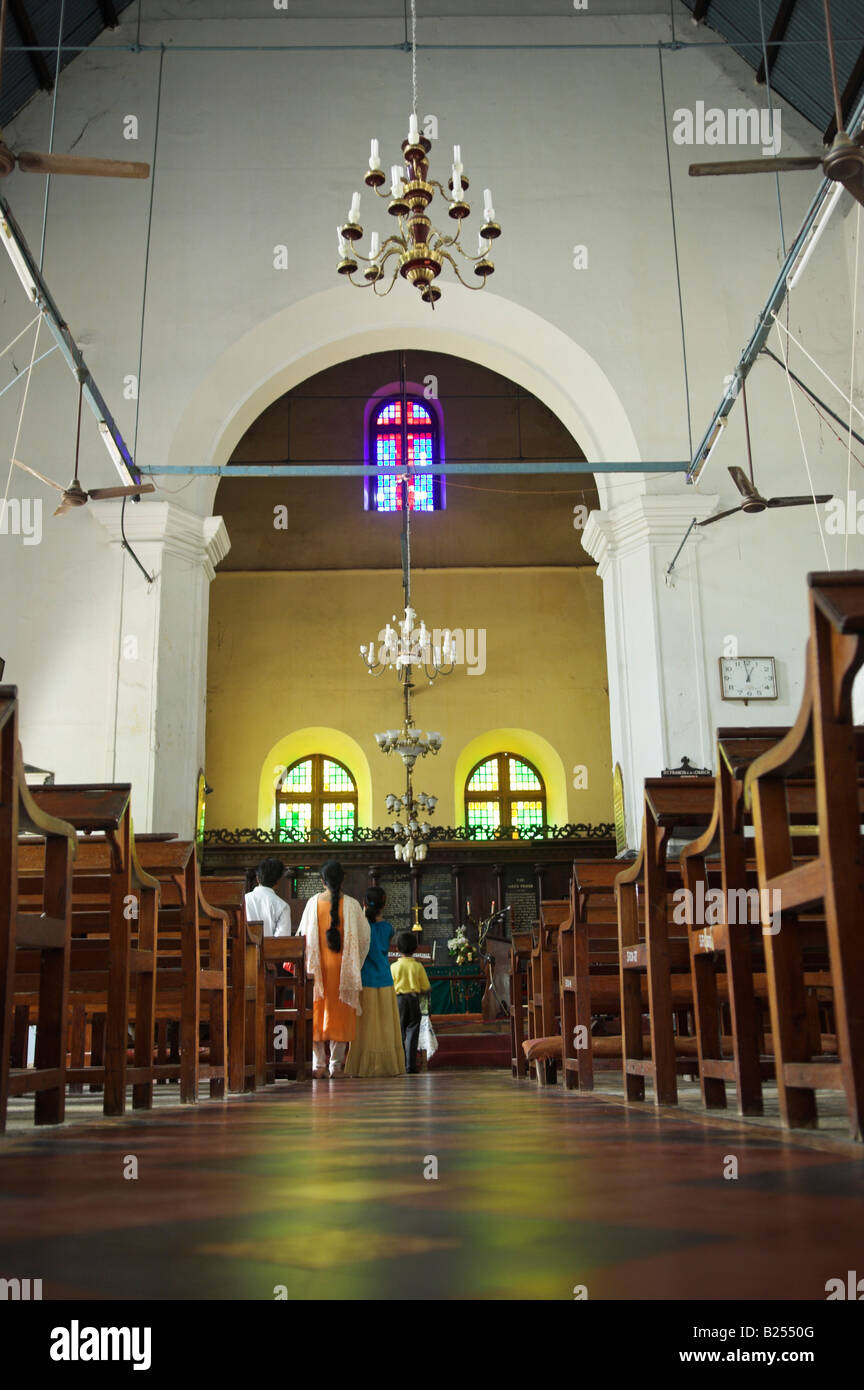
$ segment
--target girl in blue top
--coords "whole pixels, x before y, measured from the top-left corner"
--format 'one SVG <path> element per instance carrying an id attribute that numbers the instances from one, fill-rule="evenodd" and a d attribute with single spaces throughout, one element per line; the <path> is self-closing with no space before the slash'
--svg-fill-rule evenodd
<path id="1" fill-rule="evenodd" d="M 362 1013 L 358 1013 L 355 1039 L 351 1044 L 344 1074 L 349 1077 L 376 1077 L 401 1076 L 406 1069 L 397 1002 L 388 957 L 389 944 L 393 934 L 393 926 L 382 917 L 387 895 L 378 887 L 370 887 L 365 894 L 365 913 L 370 925 L 370 947 L 361 972 L 361 1003 Z"/>

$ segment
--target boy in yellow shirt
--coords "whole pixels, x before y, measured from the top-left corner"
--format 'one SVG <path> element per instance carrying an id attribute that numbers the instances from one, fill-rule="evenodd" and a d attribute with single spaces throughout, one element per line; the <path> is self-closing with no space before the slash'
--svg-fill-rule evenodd
<path id="1" fill-rule="evenodd" d="M 416 936 L 410 931 L 403 931 L 396 937 L 396 946 L 401 956 L 390 965 L 397 1001 L 406 1065 L 406 1072 L 411 1075 L 417 1072 L 417 1058 L 418 1038 L 421 1019 L 420 994 L 429 991 L 431 987 L 424 966 L 412 958 L 416 947 Z"/>

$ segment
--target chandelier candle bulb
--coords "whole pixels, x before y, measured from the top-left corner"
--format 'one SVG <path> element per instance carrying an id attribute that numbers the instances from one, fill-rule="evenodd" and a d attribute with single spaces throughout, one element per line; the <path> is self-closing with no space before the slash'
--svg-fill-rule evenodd
<path id="1" fill-rule="evenodd" d="M 453 166 L 455 171 L 460 175 L 462 174 L 464 168 L 461 157 L 461 145 L 454 145 L 453 150 Z"/>
<path id="2" fill-rule="evenodd" d="M 379 144 L 378 140 L 373 138 L 371 141 L 369 167 L 375 171 L 381 168 L 379 152 Z"/>
<path id="3" fill-rule="evenodd" d="M 452 173 L 453 193 L 454 199 L 460 199 L 462 195 L 461 170 L 454 162 Z"/>
<path id="4" fill-rule="evenodd" d="M 359 223 L 360 196 L 359 192 L 354 192 L 352 198 L 348 220 L 351 223 Z"/>
<path id="5" fill-rule="evenodd" d="M 370 239 L 370 256 L 373 260 L 379 255 L 379 233 L 376 231 L 372 231 Z"/>
<path id="6" fill-rule="evenodd" d="M 494 221 L 495 215 L 494 208 L 492 205 L 491 190 L 485 188 L 484 193 L 484 216 L 486 221 L 490 222 Z"/>
<path id="7" fill-rule="evenodd" d="M 409 119 L 409 131 L 408 140 L 411 145 L 417 145 L 419 142 L 419 132 L 418 119 L 416 113 L 412 113 Z"/>

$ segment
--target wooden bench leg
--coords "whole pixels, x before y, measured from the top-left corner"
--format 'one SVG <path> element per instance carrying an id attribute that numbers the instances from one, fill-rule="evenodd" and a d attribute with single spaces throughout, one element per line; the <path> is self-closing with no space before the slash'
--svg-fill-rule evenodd
<path id="1" fill-rule="evenodd" d="M 716 972 L 713 957 L 699 952 L 699 934 L 703 924 L 691 921 L 692 911 L 688 908 L 688 931 L 693 989 L 695 1025 L 699 1062 L 699 1075 L 704 1106 L 710 1109 L 726 1108 L 726 1088 L 724 1079 L 704 1075 L 703 1060 L 721 1059 L 722 1055 L 720 1012 L 718 1005 Z M 691 904 L 697 901 L 697 885 L 701 881 L 707 890 L 708 882 L 704 858 L 688 857 L 682 861 L 686 903 Z"/>
<path id="2" fill-rule="evenodd" d="M 677 1104 L 677 1068 L 674 1038 L 668 939 L 665 851 L 666 832 L 652 821 L 646 822 L 645 867 L 645 927 L 650 1029 L 654 1069 L 655 1099 L 657 1104 Z"/>
<path id="3" fill-rule="evenodd" d="M 210 927 L 209 937 L 209 969 L 219 973 L 221 980 L 219 987 L 211 990 L 209 1011 L 210 1025 L 209 1057 L 211 1066 L 222 1075 L 211 1075 L 209 1089 L 210 1099 L 220 1099 L 224 1097 L 226 1086 L 226 1072 L 228 1056 L 227 1035 L 226 984 L 228 974 L 227 967 L 226 934 L 224 921 Z"/>
<path id="4" fill-rule="evenodd" d="M 13 1013 L 10 1053 L 11 1066 L 16 1069 L 25 1068 L 28 1048 L 30 1010 L 29 1004 L 19 1004 L 14 1007 Z"/>
<path id="5" fill-rule="evenodd" d="M 140 895 L 138 930 L 138 947 L 140 951 L 152 953 L 152 967 L 148 970 L 140 970 L 136 975 L 136 1022 L 134 1056 L 135 1067 L 149 1069 L 150 1079 L 133 1083 L 132 1105 L 134 1109 L 151 1109 L 153 1102 L 153 1052 L 155 1025 L 156 995 L 157 923 L 158 905 L 155 888 L 142 888 Z"/>
<path id="6" fill-rule="evenodd" d="M 639 940 L 638 923 L 638 907 L 635 887 L 628 884 L 620 886 L 618 894 L 620 980 L 622 1043 L 622 1065 L 624 1069 L 625 1094 L 628 1101 L 645 1101 L 645 1079 L 643 1075 L 633 1075 L 626 1071 L 626 1059 L 641 1059 L 645 1056 L 642 1030 L 642 998 L 640 974 L 635 970 L 625 969 L 626 948 L 636 946 Z"/>
<path id="7" fill-rule="evenodd" d="M 86 1012 L 83 1004 L 75 1001 L 71 1004 L 69 1028 L 69 1065 L 74 1069 L 81 1069 L 85 1066 L 86 1046 Z M 83 1094 L 83 1082 L 73 1082 L 68 1085 L 69 1094 Z"/>
<path id="8" fill-rule="evenodd" d="M 159 1019 L 156 1025 L 156 1059 L 158 1067 L 168 1065 L 168 1019 Z M 167 1077 L 158 1077 L 158 1085 L 167 1084 Z"/>
<path id="9" fill-rule="evenodd" d="M 35 1065 L 38 1070 L 55 1070 L 59 1073 L 58 1085 L 36 1093 L 34 1121 L 36 1125 L 61 1123 L 65 1116 L 66 1029 L 71 943 L 72 843 L 68 839 L 48 836 L 46 843 L 43 904 L 46 915 L 66 922 L 66 937 L 62 946 L 43 951 L 40 970 L 39 1023 L 36 1042 Z"/>
<path id="10" fill-rule="evenodd" d="M 103 1067 L 105 1063 L 105 1049 L 106 1017 L 104 1013 L 100 1013 L 93 1016 L 90 1025 L 90 1068 Z M 104 1088 L 101 1082 L 90 1083 L 88 1090 L 92 1093 L 101 1093 Z"/>
<path id="11" fill-rule="evenodd" d="M 780 930 L 775 934 L 763 934 L 766 969 L 779 1101 L 783 1122 L 789 1126 L 813 1128 L 817 1122 L 816 1098 L 812 1089 L 787 1085 L 785 1069 L 787 1063 L 805 1063 L 811 1060 L 812 1041 L 808 1029 L 806 998 L 794 916 L 781 912 Z M 760 885 L 792 867 L 792 854 L 788 826 L 785 782 L 760 778 L 753 786 L 753 814 Z"/>
<path id="12" fill-rule="evenodd" d="M 230 1023 L 228 1032 L 229 1064 L 228 1089 L 233 1093 L 246 1090 L 246 1052 L 248 1041 L 247 1010 L 247 960 L 248 950 L 244 941 L 235 935 L 231 939 L 229 947 L 231 958 L 231 977 L 229 1007 Z"/>
<path id="13" fill-rule="evenodd" d="M 109 970 L 105 1048 L 105 1086 L 103 1110 L 106 1115 L 121 1115 L 125 1112 L 130 990 L 131 924 L 129 905 L 133 895 L 131 891 L 131 827 L 127 816 L 120 830 L 119 842 L 113 849 L 123 862 L 112 871 L 110 892 L 109 957 Z"/>

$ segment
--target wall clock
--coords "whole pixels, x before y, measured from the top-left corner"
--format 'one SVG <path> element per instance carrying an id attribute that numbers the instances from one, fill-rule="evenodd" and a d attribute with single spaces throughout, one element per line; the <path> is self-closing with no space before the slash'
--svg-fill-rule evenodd
<path id="1" fill-rule="evenodd" d="M 750 700 L 772 700 L 777 698 L 776 672 L 774 657 L 756 656 L 720 657 L 721 692 L 723 700 L 742 700 L 746 703 Z"/>

